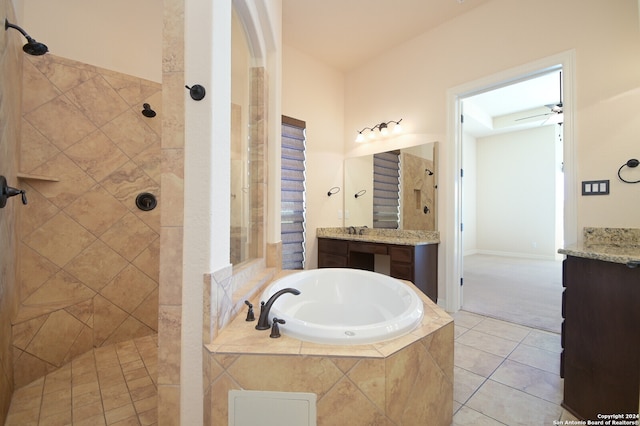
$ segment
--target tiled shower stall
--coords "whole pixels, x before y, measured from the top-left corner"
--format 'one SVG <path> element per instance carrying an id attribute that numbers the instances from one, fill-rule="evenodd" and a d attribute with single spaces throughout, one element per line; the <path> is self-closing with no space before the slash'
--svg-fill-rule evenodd
<path id="1" fill-rule="evenodd" d="M 142 211 L 136 205 L 136 198 L 141 192 L 159 196 L 160 178 L 160 120 L 141 115 L 144 102 L 159 111 L 162 100 L 160 84 L 151 82 L 50 55 L 40 57 L 25 57 L 23 67 L 23 106 L 19 168 L 23 178 L 20 182 L 29 196 L 29 204 L 19 209 L 19 248 L 20 306 L 13 324 L 14 368 L 15 384 L 20 387 L 93 348 L 157 333 L 160 209 Z"/>

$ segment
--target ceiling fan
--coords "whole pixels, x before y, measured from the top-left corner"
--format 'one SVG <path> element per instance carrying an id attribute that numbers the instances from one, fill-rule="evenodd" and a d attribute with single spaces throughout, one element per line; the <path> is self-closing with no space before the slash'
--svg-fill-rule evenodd
<path id="1" fill-rule="evenodd" d="M 551 110 L 550 112 L 516 119 L 515 121 L 525 120 L 539 117 L 550 116 L 545 122 L 541 123 L 544 124 L 552 118 L 551 116 L 557 115 L 556 120 L 555 120 L 558 124 L 562 123 L 563 104 L 562 97 L 562 73 L 560 70 L 559 75 L 559 102 L 555 104 L 550 104 L 544 105 Z"/>

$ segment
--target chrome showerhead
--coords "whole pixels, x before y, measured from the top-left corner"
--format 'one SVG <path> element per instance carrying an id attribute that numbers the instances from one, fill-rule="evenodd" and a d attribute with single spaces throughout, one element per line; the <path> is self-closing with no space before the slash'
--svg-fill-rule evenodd
<path id="1" fill-rule="evenodd" d="M 13 28 L 17 30 L 27 39 L 27 43 L 23 47 L 23 51 L 30 55 L 38 56 L 43 55 L 48 52 L 48 48 L 45 44 L 38 42 L 27 34 L 22 28 L 14 24 L 12 24 L 5 18 L 5 31 L 9 28 Z"/>

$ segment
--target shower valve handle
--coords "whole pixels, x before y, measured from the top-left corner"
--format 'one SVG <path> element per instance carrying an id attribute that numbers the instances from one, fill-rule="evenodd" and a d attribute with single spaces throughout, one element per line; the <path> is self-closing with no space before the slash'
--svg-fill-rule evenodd
<path id="1" fill-rule="evenodd" d="M 0 176 L 0 208 L 4 207 L 8 198 L 18 195 L 21 195 L 22 204 L 27 205 L 26 191 L 24 190 L 18 189 L 8 186 L 5 176 Z"/>

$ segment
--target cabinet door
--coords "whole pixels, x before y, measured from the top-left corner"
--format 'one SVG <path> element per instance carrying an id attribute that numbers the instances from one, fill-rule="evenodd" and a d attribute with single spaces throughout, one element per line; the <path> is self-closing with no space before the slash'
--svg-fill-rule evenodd
<path id="1" fill-rule="evenodd" d="M 564 405 L 585 419 L 596 419 L 599 413 L 638 413 L 640 376 L 640 308 L 640 270 L 629 268 L 623 264 L 580 258 L 570 256 L 564 262 L 566 286 L 564 306 L 566 318 L 563 325 L 563 340 Z"/>
<path id="2" fill-rule="evenodd" d="M 411 246 L 389 246 L 389 254 L 391 258 L 391 263 L 396 262 L 413 263 L 414 259 L 414 248 Z"/>
<path id="3" fill-rule="evenodd" d="M 407 280 L 414 282 L 413 265 L 409 264 L 397 263 L 391 262 L 390 269 L 390 275 L 395 278 Z"/>

